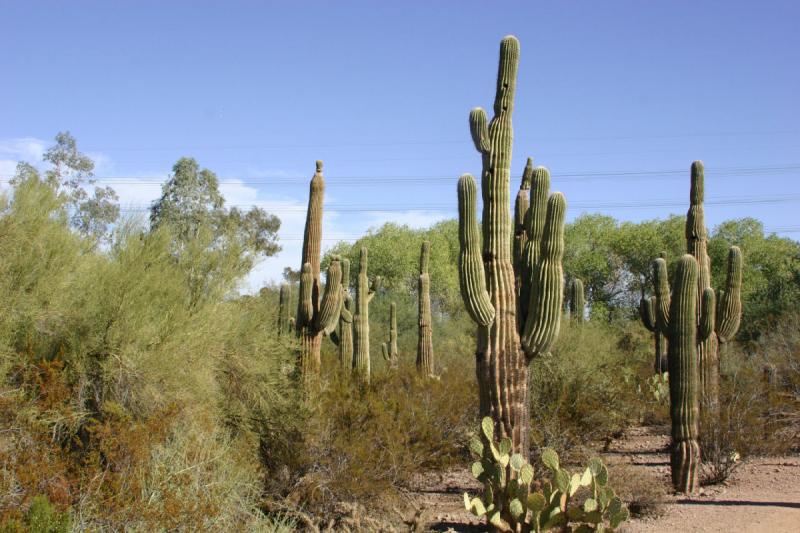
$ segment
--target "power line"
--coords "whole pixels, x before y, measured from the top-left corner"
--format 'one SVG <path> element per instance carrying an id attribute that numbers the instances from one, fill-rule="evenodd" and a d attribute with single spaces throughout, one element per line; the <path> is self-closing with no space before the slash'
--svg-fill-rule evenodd
<path id="1" fill-rule="evenodd" d="M 473 143 L 469 140 L 463 138 L 456 140 L 441 139 L 437 140 L 399 140 L 382 142 L 300 143 L 244 143 L 240 144 L 168 146 L 132 147 L 89 147 L 84 149 L 90 151 L 142 152 L 149 151 L 174 151 L 260 149 L 285 149 L 302 148 L 307 149 L 357 147 L 386 147 L 420 145 L 468 145 Z M 652 139 L 668 139 L 720 137 L 791 135 L 799 135 L 800 131 L 792 130 L 767 130 L 765 131 L 735 131 L 703 132 L 672 134 L 640 134 L 618 135 L 576 136 L 532 136 L 518 138 L 518 143 L 528 144 L 535 140 L 535 142 L 606 140 Z"/>
<path id="2" fill-rule="evenodd" d="M 417 204 L 370 207 L 354 204 L 333 204 L 325 206 L 325 212 L 348 213 L 372 213 L 418 211 L 454 211 L 457 207 L 452 204 Z M 686 199 L 675 199 L 673 200 L 648 200 L 636 202 L 606 202 L 602 203 L 586 202 L 567 202 L 568 209 L 630 209 L 664 207 L 686 207 Z M 734 205 L 779 204 L 800 202 L 800 195 L 781 195 L 783 196 L 745 197 L 712 197 L 705 200 L 705 205 Z M 262 205 L 263 208 L 274 214 L 306 212 L 306 207 L 301 206 L 293 207 L 271 207 Z M 141 204 L 130 204 L 120 207 L 123 212 L 145 212 L 150 210 L 150 206 Z M 231 207 L 244 208 L 255 206 L 257 203 L 237 203 L 227 205 Z"/>
<path id="3" fill-rule="evenodd" d="M 585 181 L 603 179 L 635 179 L 660 177 L 683 177 L 689 174 L 688 169 L 674 169 L 672 170 L 648 170 L 557 173 L 553 175 L 553 180 L 576 181 Z M 396 183 L 408 184 L 416 182 L 429 183 L 435 181 L 445 181 L 449 184 L 457 183 L 458 175 L 400 175 L 378 176 L 325 176 L 329 185 L 362 185 Z M 772 176 L 800 170 L 800 164 L 794 163 L 785 165 L 772 165 L 745 167 L 728 167 L 706 168 L 707 178 L 757 175 L 766 174 L 760 177 Z M 287 177 L 281 176 L 220 180 L 218 185 L 254 185 L 305 184 L 310 176 Z M 111 184 L 132 184 L 146 186 L 159 186 L 170 177 L 156 178 L 150 176 L 95 176 L 96 181 Z M 0 174 L 3 178 L 0 183 L 8 183 L 14 174 Z"/>

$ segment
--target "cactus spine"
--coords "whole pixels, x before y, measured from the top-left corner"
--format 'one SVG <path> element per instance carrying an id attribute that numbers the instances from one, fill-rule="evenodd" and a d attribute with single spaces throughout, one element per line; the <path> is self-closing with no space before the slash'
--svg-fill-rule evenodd
<path id="1" fill-rule="evenodd" d="M 353 367 L 353 304 L 349 289 L 350 269 L 350 260 L 345 258 L 341 260 L 342 272 L 342 280 L 341 284 L 343 301 L 339 319 L 338 333 L 335 332 L 331 334 L 331 339 L 339 347 L 339 356 L 340 366 L 343 371 L 350 372 Z"/>
<path id="2" fill-rule="evenodd" d="M 396 306 L 395 302 L 391 302 L 390 306 L 389 329 L 389 339 L 388 343 L 382 343 L 381 347 L 383 357 L 392 369 L 397 368 L 398 364 L 397 333 Z"/>
<path id="3" fill-rule="evenodd" d="M 738 330 L 741 314 L 741 251 L 736 247 L 730 247 L 726 288 L 720 292 L 720 306 L 716 324 L 712 324 L 712 328 L 716 328 L 708 338 L 698 341 L 698 352 L 700 371 L 701 408 L 708 409 L 712 417 L 718 411 L 719 395 L 719 341 L 725 342 L 733 337 Z M 694 257 L 699 266 L 698 285 L 698 298 L 702 298 L 703 292 L 711 287 L 711 276 L 710 259 L 707 252 L 707 231 L 704 221 L 704 167 L 702 161 L 694 161 L 691 166 L 690 206 L 687 214 L 685 232 L 688 253 Z M 698 324 L 701 319 L 698 313 Z"/>
<path id="4" fill-rule="evenodd" d="M 670 411 L 672 428 L 671 473 L 675 491 L 691 494 L 697 489 L 697 476 L 700 459 L 700 447 L 698 442 L 700 401 L 699 394 L 700 371 L 697 350 L 699 345 L 713 334 L 715 314 L 715 294 L 711 288 L 706 288 L 698 299 L 700 268 L 693 255 L 686 254 L 679 261 L 675 275 L 673 291 L 670 297 L 667 279 L 666 262 L 660 257 L 654 264 L 657 311 L 657 324 L 669 340 Z"/>
<path id="5" fill-rule="evenodd" d="M 563 253 L 563 228 L 566 205 L 563 195 L 555 193 L 543 204 L 538 195 L 548 196 L 535 184 L 549 181 L 547 169 L 535 168 L 531 177 L 530 204 L 526 217 L 525 267 L 520 274 L 520 315 L 517 308 L 517 279 L 512 258 L 512 225 L 509 187 L 512 144 L 512 118 L 519 54 L 519 43 L 515 37 L 507 36 L 501 42 L 493 120 L 487 125 L 487 114 L 479 107 L 470 112 L 470 128 L 475 147 L 482 156 L 481 186 L 483 199 L 482 233 L 481 240 L 475 211 L 477 188 L 474 178 L 466 173 L 458 182 L 460 259 L 459 268 L 462 297 L 468 312 L 478 325 L 476 367 L 479 388 L 481 416 L 490 416 L 494 423 L 496 436 L 511 438 L 514 452 L 527 453 L 529 439 L 528 392 L 528 365 L 535 356 L 548 351 L 558 332 L 563 300 L 563 274 L 561 264 Z"/>
<path id="6" fill-rule="evenodd" d="M 368 262 L 368 248 L 362 247 L 360 251 L 359 270 L 356 287 L 355 313 L 353 317 L 354 333 L 354 358 L 353 367 L 355 372 L 362 381 L 368 383 L 370 379 L 369 325 L 369 303 L 374 296 L 381 280 L 376 277 L 371 286 L 367 275 Z"/>
<path id="7" fill-rule="evenodd" d="M 583 323 L 585 319 L 584 314 L 585 307 L 584 288 L 582 280 L 578 278 L 573 278 L 570 284 L 569 291 L 569 306 L 570 318 L 579 323 Z"/>
<path id="8" fill-rule="evenodd" d="M 337 324 L 342 304 L 341 278 L 342 272 L 339 257 L 333 258 L 329 266 L 324 293 L 320 301 L 320 262 L 324 184 L 322 173 L 322 161 L 317 161 L 315 173 L 311 180 L 302 252 L 301 273 L 297 316 L 295 326 L 300 342 L 300 353 L 298 359 L 298 366 L 303 377 L 307 379 L 320 373 L 320 349 L 323 334 L 330 334 Z"/>
<path id="9" fill-rule="evenodd" d="M 291 287 L 288 283 L 284 283 L 280 286 L 279 297 L 279 307 L 277 325 L 278 337 L 289 331 L 289 309 L 291 294 Z"/>
<path id="10" fill-rule="evenodd" d="M 419 373 L 424 376 L 434 376 L 434 360 L 432 334 L 432 322 L 430 288 L 429 260 L 430 254 L 430 241 L 424 241 L 421 246 L 420 259 L 420 273 L 418 283 L 418 340 L 416 366 Z"/>

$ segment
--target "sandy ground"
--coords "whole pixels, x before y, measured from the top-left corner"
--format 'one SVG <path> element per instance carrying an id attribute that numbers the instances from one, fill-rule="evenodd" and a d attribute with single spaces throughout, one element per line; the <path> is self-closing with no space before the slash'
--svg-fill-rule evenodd
<path id="1" fill-rule="evenodd" d="M 705 487 L 694 498 L 670 495 L 664 496 L 657 516 L 629 520 L 618 530 L 622 533 L 683 532 L 800 533 L 800 456 L 753 459 L 743 464 L 725 484 Z M 427 476 L 421 479 L 411 495 L 418 509 L 424 509 L 420 518 L 426 524 L 421 530 L 467 532 L 485 531 L 483 524 L 463 508 L 463 491 L 474 494 L 481 488 L 467 471 L 455 471 L 440 475 Z M 666 451 L 668 440 L 662 428 L 635 428 L 610 446 L 604 458 L 608 464 L 626 464 L 665 485 L 669 485 L 669 460 Z"/>

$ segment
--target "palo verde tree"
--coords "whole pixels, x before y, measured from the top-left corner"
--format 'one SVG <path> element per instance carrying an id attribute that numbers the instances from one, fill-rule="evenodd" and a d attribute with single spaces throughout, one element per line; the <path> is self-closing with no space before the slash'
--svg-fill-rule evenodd
<path id="1" fill-rule="evenodd" d="M 117 193 L 109 186 L 101 187 L 96 185 L 94 174 L 95 165 L 92 159 L 78 150 L 75 138 L 68 132 L 59 132 L 55 138 L 55 144 L 45 151 L 42 159 L 51 165 L 44 173 L 44 182 L 53 188 L 66 207 L 69 213 L 71 226 L 83 235 L 97 239 L 107 239 L 109 235 L 109 227 L 117 221 L 120 212 Z M 20 163 L 11 184 L 15 185 L 32 176 L 38 177 L 38 171 L 29 163 Z M 94 186 L 90 194 L 89 186 Z"/>
<path id="2" fill-rule="evenodd" d="M 501 42 L 493 120 L 488 125 L 485 111 L 479 107 L 471 110 L 469 122 L 473 141 L 482 158 L 481 190 L 483 198 L 482 240 L 480 236 L 476 214 L 477 185 L 472 175 L 464 174 L 458 181 L 460 259 L 459 267 L 462 296 L 469 314 L 478 325 L 476 363 L 481 416 L 491 416 L 497 437 L 511 439 L 513 451 L 526 454 L 528 449 L 530 422 L 528 414 L 528 366 L 535 357 L 548 351 L 558 333 L 563 301 L 563 237 L 566 202 L 563 194 L 555 193 L 546 200 L 549 175 L 546 169 L 538 167 L 533 172 L 526 228 L 527 240 L 522 257 L 512 258 L 513 223 L 510 212 L 510 169 L 513 131 L 512 117 L 519 57 L 519 42 L 514 36 L 507 36 Z M 519 292 L 516 286 L 515 261 L 521 271 Z M 521 299 L 518 311 L 517 300 L 518 291 Z"/>
<path id="3" fill-rule="evenodd" d="M 257 259 L 273 255 L 280 250 L 277 240 L 277 233 L 281 220 L 256 206 L 245 212 L 235 207 L 227 210 L 215 173 L 207 169 L 201 169 L 194 158 L 181 158 L 173 167 L 173 173 L 162 187 L 162 194 L 150 207 L 150 219 L 151 231 L 167 230 L 172 238 L 172 251 L 185 273 L 190 292 L 190 304 L 193 308 L 200 300 L 230 291 L 238 281 L 249 272 Z"/>

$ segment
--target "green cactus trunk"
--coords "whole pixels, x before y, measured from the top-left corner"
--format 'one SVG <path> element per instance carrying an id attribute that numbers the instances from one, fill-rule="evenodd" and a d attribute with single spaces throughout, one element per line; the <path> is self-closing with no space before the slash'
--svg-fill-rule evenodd
<path id="1" fill-rule="evenodd" d="M 528 158 L 522 177 L 521 183 L 515 200 L 514 217 L 515 224 L 514 231 L 513 256 L 514 268 L 516 275 L 516 286 L 518 302 L 521 301 L 520 294 L 523 284 L 523 275 L 525 267 L 525 253 L 528 240 L 526 217 L 528 216 L 530 204 L 530 192 L 534 170 L 532 158 Z"/>
<path id="2" fill-rule="evenodd" d="M 279 337 L 289 331 L 289 309 L 291 294 L 291 286 L 287 283 L 283 283 L 280 288 L 279 295 L 279 307 L 277 325 L 277 332 Z"/>
<path id="3" fill-rule="evenodd" d="M 367 272 L 368 264 L 368 248 L 362 247 L 360 251 L 359 272 L 357 279 L 356 290 L 355 313 L 353 317 L 354 331 L 354 354 L 353 369 L 359 379 L 366 383 L 370 382 L 370 357 L 369 334 L 369 303 L 374 296 L 379 283 L 379 278 L 375 278 L 371 287 L 369 281 Z"/>
<path id="4" fill-rule="evenodd" d="M 420 273 L 418 283 L 418 340 L 416 366 L 419 373 L 424 376 L 434 376 L 434 359 L 432 335 L 432 322 L 430 288 L 430 276 L 428 271 L 430 251 L 430 245 L 429 241 L 424 241 L 421 246 L 420 261 Z"/>
<path id="5" fill-rule="evenodd" d="M 704 289 L 701 299 L 697 296 L 700 267 L 692 255 L 686 254 L 679 261 L 675 276 L 675 284 L 670 298 L 667 282 L 666 261 L 658 258 L 654 264 L 659 315 L 656 322 L 669 339 L 670 410 L 672 426 L 671 472 L 673 485 L 676 491 L 691 495 L 697 488 L 700 457 L 699 432 L 700 390 L 700 375 L 697 348 L 699 344 L 713 334 L 715 307 L 715 295 L 711 288 Z"/>
<path id="6" fill-rule="evenodd" d="M 310 183 L 309 199 L 302 251 L 301 276 L 297 315 L 295 326 L 300 342 L 298 365 L 301 374 L 306 380 L 320 373 L 320 354 L 322 335 L 331 333 L 337 324 L 342 304 L 341 277 L 341 266 L 338 257 L 331 261 L 328 272 L 324 294 L 321 300 L 320 263 L 324 185 L 321 161 L 316 161 L 316 171 Z"/>
<path id="7" fill-rule="evenodd" d="M 397 330 L 396 311 L 396 306 L 395 302 L 391 302 L 390 305 L 389 330 L 389 338 L 388 343 L 382 343 L 381 348 L 384 359 L 388 364 L 390 368 L 395 369 L 398 367 Z"/>
<path id="8" fill-rule="evenodd" d="M 578 323 L 583 323 L 585 319 L 584 313 L 585 309 L 584 287 L 582 280 L 574 277 L 570 284 L 569 297 L 569 311 L 571 319 Z"/>
<path id="9" fill-rule="evenodd" d="M 666 339 L 657 326 L 656 317 L 656 296 L 641 299 L 639 309 L 642 322 L 649 331 L 653 333 L 655 350 L 654 373 L 661 374 L 668 372 L 668 359 L 667 354 Z"/>
<path id="10" fill-rule="evenodd" d="M 476 360 L 481 416 L 491 416 L 497 436 L 511 438 L 514 452 L 528 453 L 530 422 L 528 414 L 528 365 L 535 356 L 546 352 L 557 335 L 563 299 L 563 273 L 561 267 L 565 198 L 556 192 L 547 202 L 546 215 L 537 196 L 542 193 L 535 183 L 549 180 L 546 169 L 536 168 L 533 173 L 528 212 L 522 218 L 527 224 L 524 260 L 527 267 L 520 275 L 520 315 L 517 304 L 517 277 L 512 256 L 513 225 L 510 210 L 510 168 L 512 145 L 512 115 L 519 57 L 519 43 L 514 36 L 502 39 L 494 108 L 494 117 L 488 127 L 486 113 L 480 108 L 473 109 L 470 115 L 470 127 L 474 144 L 482 156 L 481 186 L 483 199 L 482 246 L 475 212 L 477 188 L 474 178 L 469 173 L 462 176 L 458 183 L 460 256 L 459 269 L 462 295 L 468 312 L 478 325 Z M 533 248 L 540 249 L 540 257 L 530 264 Z"/>
<path id="11" fill-rule="evenodd" d="M 350 261 L 346 258 L 342 260 L 342 284 L 343 302 L 339 320 L 338 332 L 336 335 L 332 334 L 331 338 L 338 347 L 339 351 L 339 360 L 341 369 L 347 372 L 351 372 L 353 367 L 353 302 L 349 291 L 350 269 Z"/>
<path id="12" fill-rule="evenodd" d="M 719 344 L 733 338 L 738 330 L 741 314 L 741 253 L 737 247 L 731 247 L 729 254 L 728 271 L 725 290 L 720 292 L 716 329 L 707 339 L 699 341 L 697 348 L 700 371 L 701 409 L 707 409 L 711 419 L 715 419 L 719 409 L 719 375 L 720 371 Z M 691 169 L 690 206 L 687 214 L 685 232 L 688 253 L 694 257 L 699 266 L 698 285 L 698 298 L 702 297 L 702 292 L 711 287 L 711 270 L 710 259 L 707 252 L 707 231 L 704 220 L 704 167 L 702 161 L 693 161 Z"/>

